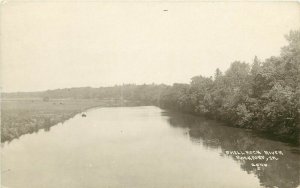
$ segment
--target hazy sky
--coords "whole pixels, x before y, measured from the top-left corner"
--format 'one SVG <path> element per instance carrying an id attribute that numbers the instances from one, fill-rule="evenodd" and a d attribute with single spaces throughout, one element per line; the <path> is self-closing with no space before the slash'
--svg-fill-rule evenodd
<path id="1" fill-rule="evenodd" d="M 300 5 L 296 3 L 270 2 L 249 2 L 245 3 L 237 2 L 174 2 L 170 3 L 148 2 L 60 2 L 56 1 L 40 2 L 16 2 L 8 0 L 6 4 L 1 5 L 1 83 L 3 91 L 32 91 L 70 87 L 89 86 L 96 87 L 127 83 L 162 83 L 171 84 L 175 82 L 189 82 L 191 77 L 198 75 L 212 76 L 217 67 L 225 71 L 234 60 L 251 62 L 255 55 L 262 59 L 275 55 L 279 55 L 281 47 L 286 44 L 284 37 L 291 29 L 296 29 L 300 27 Z"/>

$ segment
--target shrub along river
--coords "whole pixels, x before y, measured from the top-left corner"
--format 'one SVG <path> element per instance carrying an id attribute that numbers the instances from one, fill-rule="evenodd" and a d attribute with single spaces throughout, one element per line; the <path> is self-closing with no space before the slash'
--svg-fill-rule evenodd
<path id="1" fill-rule="evenodd" d="M 80 113 L 68 121 L 56 125 L 46 130 L 41 130 L 36 133 L 24 135 L 17 139 L 2 144 L 2 186 L 12 188 L 141 188 L 237 188 L 274 187 L 293 188 L 299 186 L 299 147 L 272 140 L 248 130 L 224 126 L 218 122 L 197 117 L 163 110 L 157 107 L 147 106 L 145 107 L 125 107 L 95 108 L 86 112 L 87 117 L 82 117 Z"/>

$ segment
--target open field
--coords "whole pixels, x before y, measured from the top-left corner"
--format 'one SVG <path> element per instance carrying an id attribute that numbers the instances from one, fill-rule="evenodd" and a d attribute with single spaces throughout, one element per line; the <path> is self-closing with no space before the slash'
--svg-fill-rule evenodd
<path id="1" fill-rule="evenodd" d="M 122 104 L 118 101 L 106 100 L 100 100 L 82 99 L 78 100 L 70 99 L 53 99 L 49 101 L 44 101 L 41 99 L 34 98 L 36 99 L 5 99 L 1 101 L 2 105 L 1 114 L 1 142 L 10 141 L 13 139 L 17 138 L 24 134 L 31 133 L 35 132 L 41 129 L 49 130 L 50 127 L 60 122 L 62 122 L 72 117 L 76 114 L 84 111 L 89 108 L 101 106 L 119 106 Z"/>

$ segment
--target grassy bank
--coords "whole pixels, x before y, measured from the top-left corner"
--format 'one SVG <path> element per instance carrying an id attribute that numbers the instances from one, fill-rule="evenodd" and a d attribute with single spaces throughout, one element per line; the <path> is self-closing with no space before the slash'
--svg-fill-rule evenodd
<path id="1" fill-rule="evenodd" d="M 3 99 L 1 102 L 1 142 L 10 141 L 21 136 L 21 135 L 38 131 L 39 129 L 43 129 L 47 130 L 52 126 L 60 122 L 62 122 L 87 109 L 101 106 L 105 107 L 110 106 L 120 106 L 125 104 L 118 101 L 107 100 L 85 99 L 87 100 L 82 99 L 78 100 L 70 99 L 59 99 L 47 101 L 43 101 L 42 99 L 36 98 L 34 99 Z"/>

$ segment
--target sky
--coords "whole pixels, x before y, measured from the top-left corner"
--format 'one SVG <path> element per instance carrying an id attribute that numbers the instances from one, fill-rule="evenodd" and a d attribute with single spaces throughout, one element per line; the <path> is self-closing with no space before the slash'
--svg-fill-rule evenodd
<path id="1" fill-rule="evenodd" d="M 8 1 L 1 5 L 0 29 L 1 35 L 0 57 L 1 61 L 1 88 L 3 92 L 29 91 L 88 86 L 92 87 L 109 86 L 125 83 L 133 83 L 140 84 L 155 83 L 159 84 L 189 83 L 191 77 L 199 75 L 212 76 L 218 67 L 224 72 L 234 60 L 239 60 L 251 63 L 255 55 L 262 60 L 271 56 L 276 56 L 280 54 L 280 48 L 287 44 L 284 36 L 291 30 L 300 29 L 300 4 L 295 2 L 220 2 L 146 1 L 139 2 L 135 1 L 84 1 Z"/>

